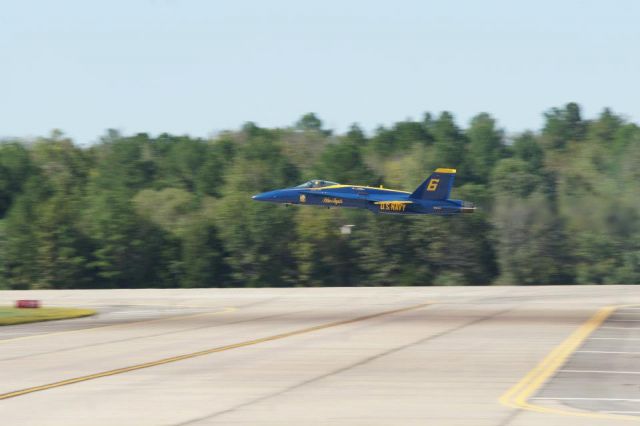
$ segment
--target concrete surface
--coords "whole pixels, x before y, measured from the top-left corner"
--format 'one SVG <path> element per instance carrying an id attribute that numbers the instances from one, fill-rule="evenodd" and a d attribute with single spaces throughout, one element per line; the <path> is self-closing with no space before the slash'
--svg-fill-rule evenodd
<path id="1" fill-rule="evenodd" d="M 75 306 L 97 308 L 101 314 L 91 318 L 0 328 L 0 425 L 439 425 L 498 426 L 607 425 L 640 422 L 640 286 L 556 286 L 552 287 L 463 287 L 279 289 L 211 289 L 0 292 L 0 306 L 19 298 L 36 298 L 51 306 Z M 579 339 L 574 337 L 575 349 L 567 346 L 567 339 L 606 305 L 623 305 Z M 505 405 L 499 401 L 511 389 L 520 390 L 525 386 L 532 392 L 525 400 Z M 557 366 L 543 366 L 549 378 L 536 383 L 536 366 L 550 354 L 556 354 Z"/>

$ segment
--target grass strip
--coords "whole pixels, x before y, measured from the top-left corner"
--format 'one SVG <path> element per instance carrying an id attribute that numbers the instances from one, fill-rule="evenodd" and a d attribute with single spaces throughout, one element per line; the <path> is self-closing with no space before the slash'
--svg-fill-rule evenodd
<path id="1" fill-rule="evenodd" d="M 0 307 L 0 326 L 22 324 L 27 323 L 75 318 L 84 317 L 94 315 L 96 311 L 89 309 L 54 307 L 35 308 L 31 309 L 27 308 Z"/>

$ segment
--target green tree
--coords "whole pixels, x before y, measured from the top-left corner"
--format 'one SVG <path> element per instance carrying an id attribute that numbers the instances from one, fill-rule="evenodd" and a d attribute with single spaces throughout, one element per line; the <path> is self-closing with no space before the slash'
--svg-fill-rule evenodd
<path id="1" fill-rule="evenodd" d="M 1 261 L 2 265 L 4 287 L 12 289 L 30 289 L 38 279 L 38 242 L 35 237 L 36 232 L 33 226 L 37 217 L 38 203 L 50 196 L 49 190 L 39 175 L 32 175 L 25 184 L 23 191 L 16 199 L 6 217 Z"/>
<path id="2" fill-rule="evenodd" d="M 87 257 L 91 251 L 90 241 L 78 229 L 80 207 L 77 201 L 57 192 L 55 195 L 43 202 L 39 203 L 34 222 L 31 226 L 33 240 L 36 244 L 35 261 L 31 266 L 36 270 L 36 275 L 30 285 L 31 288 L 82 288 L 91 284 L 91 277 L 87 272 L 88 261 Z"/>
<path id="3" fill-rule="evenodd" d="M 368 220 L 363 230 L 357 229 L 357 245 L 361 250 L 361 260 L 360 265 L 364 273 L 363 285 L 405 285 L 428 284 L 430 277 L 430 266 L 423 262 L 417 270 L 412 268 L 408 261 L 413 258 L 413 247 L 409 242 L 411 232 L 409 226 L 411 218 L 398 216 L 377 215 Z"/>
<path id="4" fill-rule="evenodd" d="M 324 179 L 347 183 L 360 184 L 367 184 L 374 185 L 379 183 L 380 181 L 368 167 L 364 161 L 361 148 L 357 145 L 349 140 L 327 146 L 314 168 L 316 176 Z"/>
<path id="5" fill-rule="evenodd" d="M 314 113 L 308 113 L 304 115 L 297 121 L 295 126 L 298 130 L 316 132 L 321 133 L 329 136 L 332 132 L 329 130 L 323 130 L 323 124 L 319 117 Z"/>
<path id="6" fill-rule="evenodd" d="M 229 167 L 224 179 L 226 184 L 222 191 L 223 196 L 235 192 L 242 192 L 248 194 L 267 191 L 276 188 L 291 186 L 299 182 L 300 176 L 299 169 L 284 156 L 280 147 L 270 135 L 253 137 L 240 149 L 235 158 L 233 164 Z"/>
<path id="7" fill-rule="evenodd" d="M 91 238 L 95 248 L 92 254 L 92 260 L 89 265 L 95 273 L 100 286 L 124 288 L 145 287 L 152 283 L 156 287 L 176 286 L 172 260 L 179 258 L 175 241 L 160 228 L 137 215 L 125 191 L 111 191 L 103 190 L 91 195 L 87 200 L 88 206 L 84 214 L 83 223 L 84 230 Z"/>
<path id="8" fill-rule="evenodd" d="M 508 195 L 517 198 L 525 198 L 542 185 L 543 179 L 537 174 L 532 172 L 528 164 L 521 160 L 516 158 L 509 158 L 500 161 L 496 166 L 492 175 L 491 187 L 495 196 Z"/>
<path id="9" fill-rule="evenodd" d="M 341 233 L 341 227 L 351 221 L 347 215 L 337 209 L 299 209 L 296 216 L 296 241 L 294 253 L 298 267 L 297 285 L 314 286 L 348 286 L 356 284 L 359 275 L 358 254 L 354 247 L 351 235 Z"/>
<path id="10" fill-rule="evenodd" d="M 466 137 L 469 142 L 468 147 L 468 159 L 467 166 L 470 168 L 469 173 L 473 175 L 476 182 L 486 183 L 490 178 L 491 172 L 496 163 L 504 156 L 504 138 L 502 130 L 497 129 L 495 120 L 488 114 L 482 113 L 472 118 L 471 125 L 466 132 Z"/>
<path id="11" fill-rule="evenodd" d="M 23 192 L 10 212 L 7 221 L 9 228 L 6 243 L 5 273 L 10 286 L 14 288 L 65 288 L 84 287 L 90 280 L 90 276 L 86 273 L 87 255 L 90 251 L 87 239 L 78 228 L 78 220 L 81 207 L 79 203 L 86 180 L 89 163 L 84 152 L 73 145 L 72 141 L 63 137 L 62 132 L 53 132 L 49 138 L 39 138 L 31 148 L 31 156 L 37 170 L 32 171 Z"/>
<path id="12" fill-rule="evenodd" d="M 535 172 L 541 170 L 544 166 L 544 151 L 536 139 L 536 136 L 531 132 L 526 132 L 515 138 L 512 148 L 515 157 L 527 163 L 531 172 Z"/>
<path id="13" fill-rule="evenodd" d="M 566 243 L 567 240 L 562 221 L 554 212 L 547 199 L 544 195 L 536 193 L 525 199 L 514 199 L 507 196 L 498 197 L 494 211 L 498 257 L 500 259 L 501 281 L 510 284 L 571 284 L 574 279 L 574 273 L 571 267 L 571 261 Z"/>
<path id="14" fill-rule="evenodd" d="M 258 287 L 269 286 L 290 286 L 296 284 L 297 268 L 291 242 L 295 240 L 294 210 L 276 206 L 253 202 L 246 193 L 229 193 L 220 203 L 218 207 L 217 226 L 227 254 L 226 261 L 231 270 L 231 277 L 235 285 Z"/>
<path id="15" fill-rule="evenodd" d="M 495 199 L 492 216 L 495 229 L 498 256 L 502 282 L 525 284 L 568 284 L 573 282 L 575 274 L 572 265 L 571 252 L 568 246 L 564 220 L 559 216 L 553 190 L 549 189 L 549 181 L 531 172 L 528 164 L 521 160 L 513 158 L 501 160 L 496 167 L 492 176 L 492 187 Z"/>
<path id="16" fill-rule="evenodd" d="M 182 240 L 181 252 L 182 266 L 184 272 L 181 282 L 181 287 L 223 287 L 231 285 L 228 267 L 224 260 L 226 254 L 217 228 L 207 220 L 202 218 L 192 222 L 185 230 Z"/>
<path id="17" fill-rule="evenodd" d="M 4 217 L 7 211 L 16 197 L 21 193 L 24 184 L 33 172 L 33 169 L 27 148 L 22 144 L 16 141 L 8 141 L 6 142 L 0 142 L 0 218 Z"/>
<path id="18" fill-rule="evenodd" d="M 161 134 L 157 140 L 149 142 L 153 145 L 161 144 L 166 145 L 165 152 L 161 157 L 161 161 L 156 160 L 158 177 L 156 179 L 160 181 L 162 186 L 178 187 L 190 192 L 195 192 L 197 179 L 199 173 L 205 162 L 209 158 L 208 153 L 207 146 L 204 141 L 190 138 L 185 136 L 181 137 L 176 137 L 166 134 Z"/>
<path id="19" fill-rule="evenodd" d="M 441 167 L 452 168 L 459 168 L 463 163 L 465 159 L 466 140 L 463 134 L 454 121 L 453 115 L 448 112 L 442 112 L 436 121 L 434 121 L 431 127 L 431 132 L 434 138 L 435 156 Z M 467 173 L 464 169 L 459 172 L 457 178 L 464 181 Z"/>
<path id="20" fill-rule="evenodd" d="M 496 256 L 491 241 L 491 234 L 493 230 L 486 216 L 481 213 L 475 213 L 472 218 L 468 216 L 454 217 L 442 217 L 425 218 L 424 223 L 417 220 L 414 224 L 414 230 L 411 234 L 416 248 L 415 259 L 424 259 L 430 266 L 433 277 L 431 283 L 441 285 L 485 285 L 491 283 L 495 278 L 497 274 Z"/>
<path id="21" fill-rule="evenodd" d="M 612 145 L 616 138 L 616 134 L 623 125 L 623 120 L 612 112 L 609 108 L 605 108 L 598 118 L 589 126 L 588 131 L 589 139 L 601 144 L 608 145 Z"/>
<path id="22" fill-rule="evenodd" d="M 143 133 L 127 137 L 110 129 L 95 146 L 80 147 L 59 131 L 28 141 L 15 140 L 0 142 L 0 288 L 159 287 L 341 285 L 446 285 L 504 283 L 520 284 L 589 283 L 640 283 L 640 127 L 607 109 L 592 121 L 583 119 L 579 106 L 573 102 L 546 112 L 543 130 L 517 135 L 510 146 L 505 145 L 503 132 L 489 114 L 478 114 L 466 129 L 460 128 L 450 113 L 426 114 L 421 121 L 404 120 L 376 130 L 370 138 L 355 124 L 344 134 L 334 136 L 314 113 L 303 116 L 294 127 L 270 129 L 248 122 L 236 131 L 226 131 L 208 140 L 164 134 L 155 138 Z M 299 184 L 305 178 L 323 178 L 347 183 L 375 185 L 382 183 L 411 191 L 438 166 L 459 169 L 452 198 L 473 201 L 479 206 L 475 214 L 450 217 L 405 217 L 376 215 L 360 210 L 290 208 L 251 201 L 251 194 Z M 342 225 L 354 225 L 352 235 L 339 232 Z"/>
<path id="23" fill-rule="evenodd" d="M 216 226 L 225 249 L 226 261 L 230 268 L 233 283 L 254 286 L 285 286 L 294 284 L 297 268 L 291 242 L 296 240 L 293 209 L 284 209 L 278 206 L 254 202 L 250 196 L 256 193 L 293 185 L 299 178 L 299 173 L 268 134 L 263 134 L 249 139 L 248 143 L 239 151 L 225 178 L 226 184 L 223 190 L 224 196 L 216 207 Z"/>
<path id="24" fill-rule="evenodd" d="M 564 108 L 553 108 L 544 114 L 545 120 L 543 135 L 548 142 L 549 146 L 554 149 L 563 149 L 569 141 L 579 141 L 583 139 L 585 134 L 585 123 L 582 121 L 580 107 L 574 102 L 566 104 Z"/>
<path id="25" fill-rule="evenodd" d="M 114 131 L 110 131 L 102 138 L 101 143 L 92 149 L 96 164 L 92 171 L 92 180 L 95 191 L 110 190 L 114 188 L 127 191 L 130 195 L 150 185 L 155 178 L 157 168 L 153 158 L 153 148 L 151 138 L 146 134 L 142 133 L 132 137 L 123 137 Z"/>

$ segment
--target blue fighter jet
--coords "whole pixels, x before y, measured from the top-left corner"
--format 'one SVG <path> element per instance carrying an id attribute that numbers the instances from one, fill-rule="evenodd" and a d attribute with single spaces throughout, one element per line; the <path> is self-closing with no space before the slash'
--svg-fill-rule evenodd
<path id="1" fill-rule="evenodd" d="M 448 215 L 463 213 L 471 213 L 475 211 L 475 206 L 471 203 L 459 200 L 448 199 L 449 197 L 456 173 L 456 169 L 439 168 L 412 193 L 403 191 L 387 189 L 382 187 L 375 187 L 341 184 L 334 182 L 322 180 L 312 180 L 295 187 L 275 190 L 252 196 L 253 200 L 293 205 L 307 205 L 328 207 L 363 208 L 376 213 L 405 215 L 410 214 L 425 214 Z"/>

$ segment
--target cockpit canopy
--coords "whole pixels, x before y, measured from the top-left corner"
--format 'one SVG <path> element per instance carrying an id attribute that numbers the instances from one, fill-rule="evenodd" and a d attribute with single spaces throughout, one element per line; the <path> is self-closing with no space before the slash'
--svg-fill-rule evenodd
<path id="1" fill-rule="evenodd" d="M 317 188 L 335 185 L 338 185 L 338 183 L 330 181 L 314 179 L 297 186 L 294 188 Z"/>

